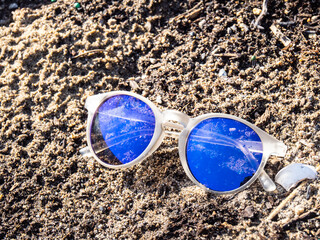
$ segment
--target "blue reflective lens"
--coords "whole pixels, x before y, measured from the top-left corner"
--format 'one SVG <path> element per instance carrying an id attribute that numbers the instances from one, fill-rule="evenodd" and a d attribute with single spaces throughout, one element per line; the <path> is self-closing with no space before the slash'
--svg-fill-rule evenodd
<path id="1" fill-rule="evenodd" d="M 186 155 L 189 168 L 196 180 L 208 188 L 215 191 L 229 191 L 237 189 L 251 179 L 259 167 L 263 156 L 263 146 L 260 138 L 256 132 L 246 125 L 238 121 L 226 118 L 209 118 L 201 122 L 193 128 L 189 135 L 186 148 Z"/>
<path id="2" fill-rule="evenodd" d="M 134 97 L 126 95 L 118 95 L 109 98 L 100 106 L 94 118 L 91 134 L 91 143 L 96 154 L 100 159 L 108 164 L 119 165 L 128 163 L 136 159 L 148 146 L 153 136 L 155 129 L 155 117 L 151 108 L 144 102 Z"/>

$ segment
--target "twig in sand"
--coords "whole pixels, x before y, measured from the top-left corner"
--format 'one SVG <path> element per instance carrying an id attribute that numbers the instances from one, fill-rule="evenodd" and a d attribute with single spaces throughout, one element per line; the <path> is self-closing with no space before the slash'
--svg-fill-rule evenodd
<path id="1" fill-rule="evenodd" d="M 95 50 L 90 50 L 77 55 L 72 58 L 78 58 L 83 56 L 97 53 L 102 53 L 107 51 L 103 49 L 93 49 Z"/>
<path id="2" fill-rule="evenodd" d="M 265 28 L 261 26 L 260 23 L 263 18 L 267 13 L 267 8 L 268 0 L 264 0 L 262 6 L 262 10 L 260 14 L 256 20 L 255 22 L 254 20 L 253 27 L 256 28 L 263 29 Z"/>
<path id="3" fill-rule="evenodd" d="M 212 55 L 212 56 L 219 57 L 229 57 L 234 58 L 238 58 L 242 55 L 235 53 L 215 53 L 213 54 Z"/>
<path id="4" fill-rule="evenodd" d="M 73 59 L 75 59 L 81 57 L 90 55 L 98 53 L 107 53 L 110 51 L 103 49 L 92 49 L 94 50 L 90 50 L 79 54 L 73 57 Z M 120 61 L 120 59 L 118 58 L 119 57 L 113 54 L 113 56 L 110 56 L 116 58 L 119 63 Z"/>
<path id="5" fill-rule="evenodd" d="M 299 190 L 299 188 L 297 188 L 289 194 L 278 206 L 278 207 L 273 210 L 267 218 L 267 220 L 272 220 L 281 210 L 288 202 L 296 196 Z M 305 186 L 307 182 L 303 182 L 300 186 L 300 187 Z"/>
<path id="6" fill-rule="evenodd" d="M 291 21 L 283 22 L 279 21 L 278 24 L 281 26 L 289 26 L 296 25 L 296 22 L 295 21 Z"/>
<path id="7" fill-rule="evenodd" d="M 169 22 L 171 24 L 176 21 L 184 17 L 186 17 L 188 19 L 193 19 L 197 17 L 203 9 L 203 7 L 199 7 L 202 5 L 202 2 L 197 3 L 194 7 L 183 13 L 175 17 L 170 19 Z"/>
<path id="8" fill-rule="evenodd" d="M 297 188 L 288 195 L 278 206 L 278 207 L 273 210 L 267 218 L 267 220 L 272 220 L 281 210 L 288 202 L 296 196 L 300 188 L 306 185 L 307 181 L 305 181 Z M 320 171 L 320 164 L 316 169 L 317 172 Z"/>

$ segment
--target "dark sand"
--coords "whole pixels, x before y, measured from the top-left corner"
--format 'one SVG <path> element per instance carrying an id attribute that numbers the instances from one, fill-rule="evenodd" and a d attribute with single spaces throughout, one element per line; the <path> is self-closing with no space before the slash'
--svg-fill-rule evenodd
<path id="1" fill-rule="evenodd" d="M 253 8 L 261 8 L 262 1 L 208 1 L 146 0 L 126 0 L 122 1 L 82 0 L 82 10 L 77 11 L 70 1 L 18 1 L 0 1 L 0 135 L 0 239 L 211 239 L 316 239 L 320 237 L 319 178 L 299 187 L 299 192 L 272 221 L 266 222 L 267 216 L 289 195 L 279 185 L 276 193 L 266 193 L 258 182 L 237 195 L 217 196 L 205 192 L 194 185 L 185 174 L 179 160 L 177 142 L 167 139 L 153 155 L 137 166 L 122 171 L 105 169 L 92 159 L 82 158 L 78 150 L 86 146 L 85 133 L 87 113 L 84 107 L 85 99 L 90 95 L 115 90 L 125 90 L 142 94 L 163 109 L 176 109 L 193 116 L 211 112 L 228 113 L 248 120 L 285 143 L 289 147 L 285 159 L 273 157 L 268 161 L 266 172 L 273 178 L 281 168 L 293 162 L 306 163 L 317 167 L 320 157 L 320 113 L 319 96 L 320 92 L 319 43 L 320 8 L 317 0 L 270 1 L 268 14 L 261 22 L 264 30 L 252 29 L 249 24 L 258 17 L 253 12 Z M 294 25 L 278 27 L 293 43 L 286 49 L 270 30 L 271 23 L 278 21 L 295 21 Z M 217 75 L 223 67 L 229 78 L 222 78 Z M 14 10 L 7 9 L 12 2 L 18 3 L 19 8 Z M 250 61 L 254 54 L 256 61 Z M 95 49 L 105 50 L 88 52 Z"/>

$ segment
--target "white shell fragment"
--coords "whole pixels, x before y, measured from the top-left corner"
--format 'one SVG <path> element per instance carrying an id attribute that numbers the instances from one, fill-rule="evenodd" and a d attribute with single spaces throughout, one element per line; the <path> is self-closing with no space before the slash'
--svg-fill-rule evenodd
<path id="1" fill-rule="evenodd" d="M 218 74 L 219 77 L 227 77 L 227 74 L 225 70 L 224 69 L 220 69 L 219 73 Z"/>
<path id="2" fill-rule="evenodd" d="M 293 163 L 289 165 L 280 170 L 277 174 L 275 178 L 276 183 L 280 184 L 283 187 L 288 191 L 292 188 L 296 186 L 297 184 L 305 179 L 315 179 L 317 176 L 317 172 L 315 168 L 315 167 L 309 165 L 298 163 Z"/>

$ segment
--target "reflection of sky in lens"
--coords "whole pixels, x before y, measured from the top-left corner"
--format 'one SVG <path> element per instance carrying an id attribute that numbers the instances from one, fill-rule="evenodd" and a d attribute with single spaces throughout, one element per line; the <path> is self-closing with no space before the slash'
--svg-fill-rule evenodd
<path id="1" fill-rule="evenodd" d="M 230 191 L 238 188 L 252 177 L 260 166 L 262 155 L 262 142 L 258 135 L 249 127 L 242 123 L 235 120 L 224 118 L 211 118 L 202 121 L 191 131 L 188 138 L 186 151 L 187 161 L 191 172 L 198 181 L 210 189 L 217 191 Z"/>
<path id="2" fill-rule="evenodd" d="M 119 95 L 107 99 L 100 107 L 97 116 L 99 120 L 99 125 L 102 136 L 108 148 L 119 161 L 123 164 L 131 162 L 139 156 L 148 146 L 153 136 L 155 127 L 155 117 L 153 112 L 147 104 L 140 100 L 134 97 L 125 95 Z"/>

